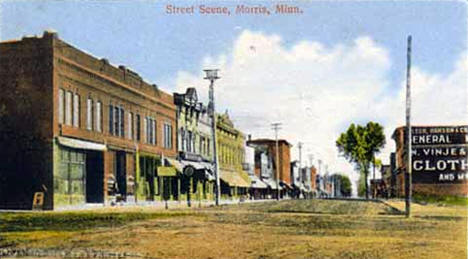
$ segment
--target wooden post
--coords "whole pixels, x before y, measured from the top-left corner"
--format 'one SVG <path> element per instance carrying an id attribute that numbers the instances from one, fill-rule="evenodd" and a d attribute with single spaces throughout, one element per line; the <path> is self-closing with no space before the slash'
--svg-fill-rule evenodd
<path id="1" fill-rule="evenodd" d="M 407 141 L 407 159 L 405 179 L 405 211 L 406 217 L 411 217 L 411 207 L 412 185 L 412 150 L 411 116 L 411 89 L 410 85 L 411 73 L 411 43 L 412 37 L 408 35 L 407 62 L 407 74 L 406 97 L 406 119 Z"/>

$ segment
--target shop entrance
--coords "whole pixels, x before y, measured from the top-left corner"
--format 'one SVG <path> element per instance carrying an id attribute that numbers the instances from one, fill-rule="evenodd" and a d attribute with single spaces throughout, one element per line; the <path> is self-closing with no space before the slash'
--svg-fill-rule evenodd
<path id="1" fill-rule="evenodd" d="M 117 187 L 115 194 L 121 198 L 123 200 L 127 199 L 126 198 L 127 189 L 126 176 L 126 153 L 124 152 L 120 151 L 116 152 L 116 164 L 115 168 Z"/>
<path id="2" fill-rule="evenodd" d="M 103 182 L 104 175 L 103 172 L 103 153 L 95 151 L 87 151 L 86 154 L 86 182 L 85 187 L 86 185 L 86 203 L 104 203 Z"/>

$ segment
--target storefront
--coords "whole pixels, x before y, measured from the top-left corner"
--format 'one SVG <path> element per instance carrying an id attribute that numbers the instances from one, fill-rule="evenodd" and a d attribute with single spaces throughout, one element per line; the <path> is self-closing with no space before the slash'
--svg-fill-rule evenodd
<path id="1" fill-rule="evenodd" d="M 236 171 L 220 170 L 221 190 L 221 197 L 224 199 L 231 199 L 244 198 L 248 193 L 248 188 L 250 187 L 250 183 L 244 179 L 241 175 L 241 173 Z"/>
<path id="2" fill-rule="evenodd" d="M 54 185 L 54 207 L 83 205 L 87 203 L 104 203 L 104 165 L 103 154 L 106 150 L 106 146 L 102 144 L 65 137 L 57 137 L 54 146 L 54 175 L 53 179 Z"/>
<path id="3" fill-rule="evenodd" d="M 250 199 L 264 199 L 267 197 L 268 185 L 262 181 L 261 180 L 260 178 L 255 175 L 249 175 L 249 176 L 251 180 L 251 186 L 249 191 L 250 197 Z"/>

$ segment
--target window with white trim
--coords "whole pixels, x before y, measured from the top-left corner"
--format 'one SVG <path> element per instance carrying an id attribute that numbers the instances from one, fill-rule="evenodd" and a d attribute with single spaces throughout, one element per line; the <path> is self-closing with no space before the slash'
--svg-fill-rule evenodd
<path id="1" fill-rule="evenodd" d="M 89 97 L 88 96 L 87 103 L 87 120 L 87 124 L 86 126 L 88 130 L 93 130 L 93 100 Z"/>
<path id="2" fill-rule="evenodd" d="M 80 125 L 80 97 L 76 92 L 73 97 L 73 126 L 75 127 L 79 127 Z"/>
<path id="3" fill-rule="evenodd" d="M 96 102 L 95 117 L 96 118 L 95 127 L 96 131 L 101 132 L 102 132 L 102 103 L 99 101 Z"/>
<path id="4" fill-rule="evenodd" d="M 65 124 L 71 126 L 72 124 L 72 101 L 73 95 L 71 91 L 67 91 L 65 95 Z"/>
<path id="5" fill-rule="evenodd" d="M 163 144 L 164 148 L 168 149 L 172 149 L 172 128 L 171 124 L 168 123 L 164 123 L 164 132 L 163 136 L 164 139 Z"/>
<path id="6" fill-rule="evenodd" d="M 65 99 L 65 92 L 63 89 L 59 89 L 58 104 L 58 122 L 61 124 L 65 123 L 64 122 Z"/>

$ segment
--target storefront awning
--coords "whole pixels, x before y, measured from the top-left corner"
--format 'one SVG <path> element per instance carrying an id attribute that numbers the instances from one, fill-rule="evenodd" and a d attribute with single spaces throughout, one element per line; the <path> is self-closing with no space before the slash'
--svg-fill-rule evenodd
<path id="1" fill-rule="evenodd" d="M 271 189 L 276 190 L 279 188 L 280 189 L 284 189 L 282 187 L 277 185 L 277 182 L 275 180 L 270 178 L 271 179 L 263 179 L 262 181 L 266 183 Z"/>
<path id="2" fill-rule="evenodd" d="M 220 178 L 229 185 L 234 187 L 250 187 L 250 183 L 249 183 L 243 179 L 240 175 L 240 173 L 233 171 L 220 170 Z"/>
<path id="3" fill-rule="evenodd" d="M 183 171 L 184 165 L 179 161 L 175 159 L 169 158 L 166 157 L 165 160 L 171 165 L 180 173 L 184 172 Z"/>
<path id="4" fill-rule="evenodd" d="M 157 175 L 160 176 L 177 176 L 177 172 L 175 167 L 169 166 L 161 166 L 157 167 Z"/>
<path id="5" fill-rule="evenodd" d="M 251 187 L 254 188 L 264 189 L 268 188 L 267 184 L 260 180 L 260 178 L 255 175 L 249 175 L 249 176 L 251 180 Z"/>
<path id="6" fill-rule="evenodd" d="M 286 187 L 288 189 L 292 190 L 293 188 L 287 183 L 283 181 L 280 181 L 280 186 Z"/>
<path id="7" fill-rule="evenodd" d="M 66 137 L 62 137 L 58 136 L 57 139 L 59 144 L 68 147 L 78 149 L 92 150 L 101 151 L 106 151 L 106 145 L 87 141 L 81 140 Z"/>

